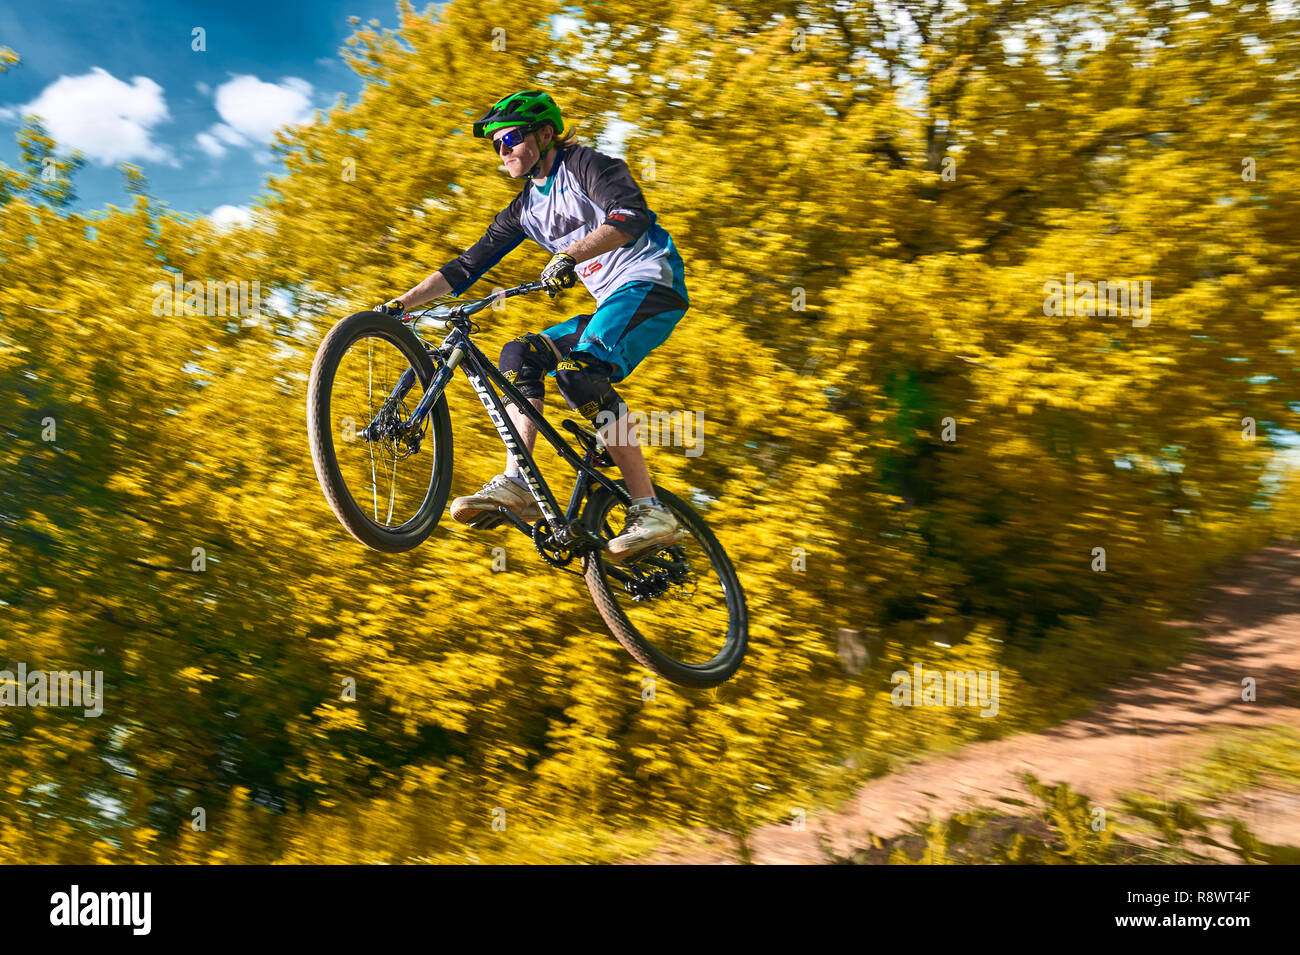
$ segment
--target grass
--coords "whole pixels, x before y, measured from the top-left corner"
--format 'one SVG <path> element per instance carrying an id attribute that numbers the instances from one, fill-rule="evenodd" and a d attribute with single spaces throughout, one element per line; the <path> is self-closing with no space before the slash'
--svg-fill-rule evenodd
<path id="1" fill-rule="evenodd" d="M 1232 729 L 1215 733 L 1221 740 L 1195 765 L 1179 772 L 1178 791 L 1183 797 L 1203 801 L 1214 800 L 1260 787 L 1300 790 L 1300 732 L 1284 725 L 1264 729 L 1250 730 Z"/>
<path id="2" fill-rule="evenodd" d="M 1263 845 L 1241 820 L 1212 816 L 1187 800 L 1168 802 L 1143 796 L 1124 797 L 1121 808 L 1108 816 L 1100 813 L 1090 798 L 1062 783 L 1049 787 L 1030 775 L 1021 777 L 1036 801 L 1032 804 L 1012 799 L 1002 800 L 1015 808 L 1029 808 L 1029 813 L 989 809 L 975 810 L 917 824 L 910 833 L 886 840 L 871 837 L 870 846 L 841 857 L 827 853 L 831 864 L 960 864 L 1169 865 L 1223 862 L 1293 864 L 1298 854 L 1292 847 Z"/>

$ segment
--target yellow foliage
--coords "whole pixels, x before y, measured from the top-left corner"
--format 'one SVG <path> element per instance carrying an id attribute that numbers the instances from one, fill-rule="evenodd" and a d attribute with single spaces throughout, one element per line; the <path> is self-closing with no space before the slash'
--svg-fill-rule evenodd
<path id="1" fill-rule="evenodd" d="M 966 14 L 925 24 L 930 43 L 912 59 L 882 33 L 871 4 L 656 4 L 632 0 L 575 8 L 540 0 L 455 0 L 422 14 L 403 3 L 399 32 L 360 27 L 345 57 L 368 87 L 276 142 L 283 163 L 249 228 L 231 234 L 159 207 L 131 172 L 132 204 L 84 215 L 68 211 L 72 193 L 33 174 L 55 145 L 35 126 L 20 134 L 25 168 L 0 171 L 0 663 L 103 672 L 104 714 L 64 708 L 0 708 L 0 861 L 348 862 L 601 860 L 652 832 L 704 824 L 737 833 L 843 791 L 849 758 L 866 773 L 893 760 L 1058 719 L 1126 669 L 1166 662 L 1179 645 L 1157 625 L 1209 565 L 1300 528 L 1300 482 L 1278 469 L 1276 435 L 1297 429 L 1297 193 L 1289 186 L 1298 140 L 1300 40 L 1294 21 L 1219 5 L 1212 16 L 1107 7 L 1105 51 L 1053 4 L 970 2 Z M 317 488 L 303 425 L 306 379 L 317 343 L 337 319 L 405 289 L 472 243 L 517 189 L 466 127 L 506 91 L 551 88 L 581 138 L 594 145 L 611 116 L 629 122 L 625 158 L 682 254 L 694 308 L 621 390 L 635 408 L 691 409 L 705 415 L 705 453 L 646 452 L 659 484 L 716 498 L 702 513 L 735 562 L 749 601 L 752 648 L 738 677 L 716 690 L 643 689 L 644 672 L 610 639 L 579 580 L 552 572 L 514 532 L 469 533 L 448 520 L 412 554 L 364 552 L 334 521 Z M 924 669 L 999 672 L 999 710 L 894 705 L 891 673 Z M 175 278 L 261 283 L 263 318 L 154 313 Z M 457 495 L 500 469 L 501 445 L 460 382 L 451 390 Z M 1045 283 L 1151 282 L 1150 315 L 1048 315 Z M 478 340 L 485 352 L 591 306 L 577 291 L 484 314 Z M 474 292 L 533 278 L 547 257 L 529 244 L 498 265 Z M 1033 19 L 1050 19 L 1062 45 L 1047 50 Z M 847 664 L 840 630 L 863 644 L 861 664 Z M 566 475 L 546 450 L 539 462 L 555 488 Z M 291 315 L 266 304 L 271 289 L 290 296 Z M 491 24 L 508 25 L 506 49 L 492 50 Z M 507 547 L 508 571 L 491 572 L 495 545 Z M 573 32 L 554 34 L 557 13 L 577 18 Z"/>

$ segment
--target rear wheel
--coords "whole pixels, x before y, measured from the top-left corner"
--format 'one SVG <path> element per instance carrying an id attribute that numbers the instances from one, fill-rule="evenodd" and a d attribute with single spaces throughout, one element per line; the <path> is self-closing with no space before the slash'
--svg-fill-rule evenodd
<path id="1" fill-rule="evenodd" d="M 421 430 L 411 431 L 408 420 L 434 375 L 434 361 L 414 333 L 394 317 L 375 312 L 359 312 L 340 321 L 324 338 L 312 366 L 307 402 L 309 442 L 319 481 L 328 503 L 341 524 L 362 544 L 383 552 L 402 552 L 416 547 L 433 532 L 446 505 L 452 470 L 451 424 L 445 396 L 439 396 Z"/>
<path id="2" fill-rule="evenodd" d="M 708 527 L 688 503 L 656 485 L 655 494 L 687 534 L 679 543 L 642 555 L 625 565 L 611 563 L 603 551 L 584 558 L 584 575 L 597 609 L 614 636 L 635 659 L 657 674 L 679 685 L 710 688 L 728 680 L 739 668 L 747 647 L 748 627 L 745 597 L 729 558 Z M 592 496 L 582 514 L 586 527 L 606 541 L 621 533 L 626 517 L 626 504 L 603 487 Z"/>

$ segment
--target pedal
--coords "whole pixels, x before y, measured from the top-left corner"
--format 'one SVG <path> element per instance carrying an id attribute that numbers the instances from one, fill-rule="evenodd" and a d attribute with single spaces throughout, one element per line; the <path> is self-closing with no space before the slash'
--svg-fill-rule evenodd
<path id="1" fill-rule="evenodd" d="M 532 530 L 531 525 L 504 506 L 500 506 L 494 511 L 483 511 L 466 525 L 477 530 L 488 530 L 500 527 L 508 523 L 513 525 L 525 533 L 531 535 Z"/>
<path id="2" fill-rule="evenodd" d="M 467 526 L 479 530 L 493 529 L 501 525 L 505 520 L 499 512 L 485 511 L 480 514 L 468 522 Z"/>

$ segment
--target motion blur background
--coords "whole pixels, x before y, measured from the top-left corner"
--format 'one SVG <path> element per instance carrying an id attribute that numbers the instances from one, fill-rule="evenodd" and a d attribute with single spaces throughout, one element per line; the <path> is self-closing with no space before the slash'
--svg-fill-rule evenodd
<path id="1" fill-rule="evenodd" d="M 107 101 L 56 96 L 67 77 L 104 81 L 92 50 L 62 77 L 32 78 L 51 41 L 7 12 L 0 116 L 16 136 L 0 178 L 0 668 L 102 670 L 104 714 L 63 707 L 0 707 L 0 859 L 7 861 L 551 861 L 626 858 L 696 826 L 735 834 L 843 799 L 857 785 L 926 751 L 1048 726 L 1077 713 L 1123 675 L 1166 666 L 1189 651 L 1189 631 L 1165 623 L 1190 609 L 1209 572 L 1300 527 L 1296 458 L 1300 381 L 1300 15 L 1293 4 L 1182 2 L 599 2 L 458 0 L 349 24 L 333 3 L 271 12 L 126 9 L 102 56 L 130 51 Z M 469 125 L 503 94 L 528 87 L 551 91 L 581 141 L 624 158 L 683 255 L 693 307 L 671 338 L 620 388 L 633 408 L 702 414 L 703 454 L 666 446 L 646 452 L 656 481 L 694 497 L 736 564 L 749 599 L 752 649 L 738 677 L 713 692 L 653 684 L 606 632 L 579 579 L 552 574 L 519 534 L 442 524 L 425 546 L 399 557 L 367 552 L 339 528 L 317 488 L 303 425 L 307 373 L 318 341 L 337 319 L 403 291 L 476 240 L 518 187 Z M 914 666 L 1000 671 L 999 711 L 892 706 L 890 673 Z M 501 445 L 472 393 L 452 386 L 458 495 L 500 470 Z M 1149 322 L 1136 315 L 1048 314 L 1048 288 L 1072 281 L 1150 282 Z M 482 319 L 484 351 L 591 307 L 581 288 L 550 301 L 521 300 Z M 188 281 L 259 284 L 261 313 L 185 314 L 166 289 Z M 145 138 L 90 160 L 67 145 L 117 117 Z M 274 37 L 323 37 L 313 83 L 274 59 Z M 527 242 L 474 290 L 534 279 L 547 255 Z M 273 136 L 261 103 L 300 114 Z M 80 8 L 57 2 L 29 15 L 78 20 Z M 1296 705 L 1294 687 L 1260 705 Z"/>

